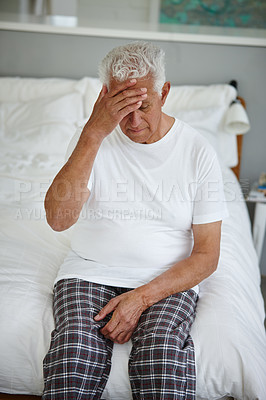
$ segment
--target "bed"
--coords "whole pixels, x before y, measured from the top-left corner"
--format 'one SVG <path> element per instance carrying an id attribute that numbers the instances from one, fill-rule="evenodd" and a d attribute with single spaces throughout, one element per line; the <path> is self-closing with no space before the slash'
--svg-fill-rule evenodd
<path id="1" fill-rule="evenodd" d="M 83 124 L 89 116 L 100 87 L 99 79 L 88 77 L 79 80 L 14 78 L 0 78 L 0 150 L 1 154 L 0 175 L 1 187 L 0 210 L 1 219 L 0 276 L 0 393 L 41 395 L 43 387 L 42 361 L 48 349 L 54 324 L 52 310 L 53 283 L 60 265 L 69 249 L 72 228 L 64 232 L 53 232 L 46 222 L 43 201 L 46 190 L 57 172 L 63 164 L 67 146 L 77 127 Z M 236 87 L 227 84 L 200 86 L 173 86 L 164 108 L 166 112 L 189 123 L 208 139 L 216 150 L 221 163 L 226 199 L 230 217 L 225 220 L 222 227 L 221 254 L 218 269 L 213 275 L 201 283 L 196 317 L 191 333 L 195 345 L 197 377 L 197 400 L 227 399 L 232 398 L 242 400 L 266 400 L 266 341 L 264 325 L 264 305 L 260 288 L 260 273 L 252 239 L 250 222 L 243 194 L 236 175 L 232 170 L 239 165 L 237 134 L 243 127 L 229 115 L 237 94 Z M 131 346 L 130 342 L 123 345 L 115 344 L 111 373 L 102 398 L 106 400 L 130 400 L 131 396 L 127 370 L 127 361 Z"/>

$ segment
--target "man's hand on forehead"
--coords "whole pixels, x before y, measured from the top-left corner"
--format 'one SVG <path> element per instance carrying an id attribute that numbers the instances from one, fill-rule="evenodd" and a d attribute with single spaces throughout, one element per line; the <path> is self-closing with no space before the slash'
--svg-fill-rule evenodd
<path id="1" fill-rule="evenodd" d="M 111 81 L 110 89 L 107 95 L 114 100 L 115 104 L 121 105 L 121 111 L 126 111 L 126 106 L 132 106 L 137 109 L 142 103 L 142 101 L 146 99 L 147 95 L 147 87 L 141 87 L 139 88 L 135 87 L 137 81 L 136 79 L 132 79 L 124 82 Z M 125 116 L 130 112 L 128 112 L 123 116 Z"/>
<path id="2" fill-rule="evenodd" d="M 109 92 L 105 84 L 102 89 L 95 103 L 93 111 L 90 118 L 85 127 L 85 129 L 90 131 L 90 134 L 98 135 L 98 137 L 102 139 L 106 136 L 111 133 L 124 117 L 141 107 L 142 103 L 147 97 L 147 88 L 143 87 L 138 88 L 134 87 L 137 82 L 136 78 L 123 82 L 111 81 Z"/>
<path id="3" fill-rule="evenodd" d="M 113 79 L 111 80 L 110 85 L 109 92 L 112 92 L 113 95 L 117 95 L 117 94 L 125 92 L 126 93 L 123 94 L 128 95 L 128 92 L 131 92 L 133 96 L 134 95 L 137 93 L 141 94 L 147 92 L 147 88 L 145 87 L 136 88 L 135 86 L 137 82 L 138 81 L 135 78 L 122 82 L 117 81 Z"/>

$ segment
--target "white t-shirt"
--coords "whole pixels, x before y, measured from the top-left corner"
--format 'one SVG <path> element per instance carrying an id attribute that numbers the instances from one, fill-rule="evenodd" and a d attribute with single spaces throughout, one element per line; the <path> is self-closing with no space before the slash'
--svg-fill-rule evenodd
<path id="1" fill-rule="evenodd" d="M 71 246 L 72 250 L 68 255 L 60 269 L 56 282 L 66 278 L 78 278 L 97 283 L 119 287 L 135 288 L 148 282 L 169 268 L 174 264 L 190 255 L 193 245 L 192 224 L 202 224 L 221 220 L 228 214 L 224 198 L 222 177 L 218 161 L 214 150 L 202 136 L 182 121 L 176 120 L 173 126 L 162 139 L 151 144 L 142 144 L 134 142 L 123 134 L 119 126 L 109 135 L 103 141 L 95 159 L 91 176 L 88 184 L 91 194 L 84 206 L 77 222 L 73 228 Z M 82 130 L 80 128 L 70 145 L 69 154 L 73 150 Z"/>

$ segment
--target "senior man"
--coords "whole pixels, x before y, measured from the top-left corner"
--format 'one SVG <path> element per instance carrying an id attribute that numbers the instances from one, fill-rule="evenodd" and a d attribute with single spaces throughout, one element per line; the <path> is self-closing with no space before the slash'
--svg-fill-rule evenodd
<path id="1" fill-rule="evenodd" d="M 137 42 L 113 49 L 101 62 L 99 70 L 103 85 L 88 122 L 76 134 L 69 147 L 69 158 L 55 178 L 46 195 L 45 206 L 49 225 L 56 231 L 64 231 L 73 225 L 71 250 L 60 269 L 54 288 L 54 305 L 55 329 L 52 334 L 50 349 L 44 361 L 45 386 L 43 399 L 100 399 L 110 372 L 113 343 L 124 343 L 132 339 L 132 349 L 129 360 L 129 374 L 133 399 L 178 399 L 195 400 L 196 382 L 194 346 L 189 334 L 195 315 L 199 283 L 215 271 L 219 257 L 221 221 L 226 214 L 220 169 L 213 149 L 199 134 L 186 124 L 161 111 L 171 87 L 165 80 L 163 51 L 152 44 Z"/>

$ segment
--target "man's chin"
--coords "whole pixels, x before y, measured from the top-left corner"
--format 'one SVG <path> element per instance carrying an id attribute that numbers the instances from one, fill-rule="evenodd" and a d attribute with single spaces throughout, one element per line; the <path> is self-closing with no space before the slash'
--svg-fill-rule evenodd
<path id="1" fill-rule="evenodd" d="M 148 136 L 145 128 L 142 129 L 136 130 L 128 129 L 123 132 L 123 133 L 133 141 L 139 143 L 146 143 L 147 139 L 148 141 Z"/>

